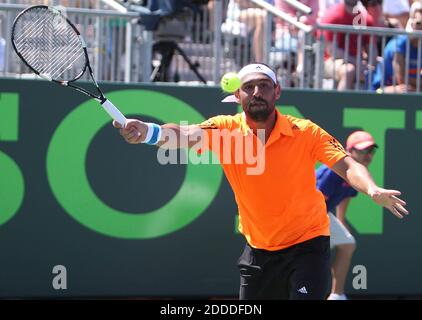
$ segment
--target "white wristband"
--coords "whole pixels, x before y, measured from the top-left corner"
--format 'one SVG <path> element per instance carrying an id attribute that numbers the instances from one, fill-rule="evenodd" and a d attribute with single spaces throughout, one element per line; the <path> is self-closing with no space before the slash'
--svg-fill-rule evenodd
<path id="1" fill-rule="evenodd" d="M 161 126 L 157 124 L 153 123 L 144 123 L 146 124 L 148 128 L 145 140 L 142 143 L 153 145 L 157 144 L 160 140 L 162 132 Z"/>
<path id="2" fill-rule="evenodd" d="M 153 134 L 153 130 L 152 123 L 145 123 L 147 126 L 148 127 L 145 139 L 141 142 L 144 143 L 146 143 L 151 140 L 152 134 Z"/>

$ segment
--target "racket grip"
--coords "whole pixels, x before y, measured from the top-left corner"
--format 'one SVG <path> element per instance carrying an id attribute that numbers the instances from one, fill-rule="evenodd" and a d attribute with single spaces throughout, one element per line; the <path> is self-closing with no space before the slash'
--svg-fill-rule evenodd
<path id="1" fill-rule="evenodd" d="M 110 101 L 106 99 L 105 101 L 101 103 L 102 106 L 111 117 L 124 127 L 126 123 L 126 118 Z"/>

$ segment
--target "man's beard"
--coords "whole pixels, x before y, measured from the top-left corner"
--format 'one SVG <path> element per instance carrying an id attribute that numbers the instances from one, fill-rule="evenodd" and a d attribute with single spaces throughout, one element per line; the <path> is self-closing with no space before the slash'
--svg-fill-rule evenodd
<path id="1" fill-rule="evenodd" d="M 261 99 L 255 99 L 254 101 L 250 101 L 245 112 L 246 113 L 248 117 L 257 122 L 261 122 L 267 120 L 267 119 L 271 114 L 273 110 L 270 108 L 267 102 Z M 261 105 L 257 106 L 253 105 L 256 104 L 261 104 Z M 265 108 L 263 105 L 262 104 L 265 104 Z"/>

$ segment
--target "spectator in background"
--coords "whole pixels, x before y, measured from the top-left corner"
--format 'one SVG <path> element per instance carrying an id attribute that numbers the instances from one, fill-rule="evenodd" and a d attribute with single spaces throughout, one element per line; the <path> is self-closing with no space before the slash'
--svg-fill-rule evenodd
<path id="1" fill-rule="evenodd" d="M 394 92 L 400 92 L 415 91 L 417 88 L 417 77 L 421 77 L 421 70 L 417 69 L 418 45 L 418 37 L 414 37 L 406 35 L 399 35 L 390 40 L 384 49 L 383 62 L 377 66 L 372 85 L 373 90 L 389 93 Z M 422 31 L 422 4 L 418 1 L 412 4 L 410 14 L 409 25 L 411 30 Z M 406 69 L 407 43 L 409 40 L 409 56 L 408 75 L 408 86 L 406 86 Z M 384 82 L 382 87 L 381 85 L 381 81 L 384 70 Z"/>
<path id="2" fill-rule="evenodd" d="M 339 4 L 343 2 L 342 0 L 319 0 L 318 20 L 318 22 L 321 21 L 322 18 L 325 14 L 328 9 L 333 6 Z"/>
<path id="3" fill-rule="evenodd" d="M 223 27 L 222 25 L 223 32 L 230 32 L 237 35 L 246 36 L 250 33 L 252 33 L 252 50 L 254 57 L 252 60 L 264 62 L 264 46 L 262 45 L 262 41 L 265 37 L 265 25 L 267 17 L 267 11 L 258 6 L 254 5 L 246 0 L 230 0 L 227 9 L 226 20 Z M 272 3 L 272 0 L 268 0 L 267 2 Z"/>
<path id="4" fill-rule="evenodd" d="M 348 206 L 352 197 L 356 197 L 358 193 L 355 189 L 350 186 L 346 181 L 325 165 L 321 165 L 316 171 L 317 183 L 317 187 L 324 195 L 330 220 L 330 247 L 335 250 L 335 257 L 332 266 L 332 286 L 331 293 L 327 300 L 348 300 L 344 292 L 345 283 L 349 269 L 351 260 L 356 246 L 354 238 L 346 224 L 346 214 Z M 356 131 L 348 137 L 346 144 L 347 151 L 352 158 L 367 168 L 372 161 L 375 152 L 378 147 L 373 138 L 369 133 L 362 131 Z"/>
<path id="5" fill-rule="evenodd" d="M 392 28 L 400 28 L 400 25 L 397 19 L 395 24 L 393 24 L 394 21 L 386 19 L 383 13 L 382 4 L 383 6 L 383 0 L 361 0 L 361 2 L 368 12 L 368 13 L 373 19 L 375 27 Z M 391 36 L 386 36 L 384 44 L 383 43 L 383 37 L 379 36 L 376 38 L 377 44 L 378 53 L 381 53 L 384 45 L 393 37 Z"/>
<path id="6" fill-rule="evenodd" d="M 377 27 L 390 27 L 390 25 L 388 21 L 385 17 L 383 13 L 383 0 L 361 0 L 361 2 L 366 9 L 369 15 L 373 18 L 374 26 Z"/>
<path id="7" fill-rule="evenodd" d="M 408 19 L 407 21 L 406 28 L 405 26 L 406 31 L 411 32 L 412 32 L 413 29 L 411 25 L 411 19 Z M 412 5 L 415 3 L 422 3 L 422 0 L 409 0 L 409 1 L 411 4 L 409 11 L 409 16 L 410 16 L 412 9 Z"/>
<path id="8" fill-rule="evenodd" d="M 325 40 L 326 58 L 324 65 L 324 73 L 326 78 L 333 78 L 337 83 L 337 89 L 340 90 L 352 89 L 356 81 L 360 81 L 364 71 L 367 67 L 368 61 L 371 66 L 376 65 L 377 49 L 374 45 L 372 55 L 370 52 L 370 36 L 362 36 L 362 52 L 357 52 L 358 44 L 358 36 L 355 34 L 350 34 L 348 48 L 348 52 L 345 52 L 346 44 L 346 35 L 342 32 L 337 33 L 337 42 L 334 47 L 334 32 L 326 30 L 322 32 Z M 358 0 L 344 0 L 344 2 L 336 5 L 328 9 L 321 22 L 323 24 L 353 25 L 357 23 L 368 26 L 374 26 L 373 20 L 364 7 L 360 3 L 358 6 Z M 356 78 L 356 67 L 358 60 L 357 54 L 360 54 L 361 62 L 360 69 L 361 73 Z M 365 60 L 370 58 L 370 61 Z"/>
<path id="9" fill-rule="evenodd" d="M 409 16 L 410 5 L 412 4 L 412 0 L 387 0 L 389 1 L 384 1 L 383 6 L 383 12 L 385 16 L 393 25 L 398 25 L 400 28 L 405 29 Z"/>
<path id="10" fill-rule="evenodd" d="M 297 55 L 297 65 L 292 67 L 296 70 L 296 74 L 300 74 L 303 69 L 303 55 L 302 50 L 304 37 L 303 32 L 299 31 L 296 27 L 280 18 L 276 18 L 275 35 L 274 33 L 275 41 L 275 48 L 284 50 Z M 314 26 L 318 18 L 319 6 L 319 0 L 307 0 L 299 1 L 313 10 L 310 15 L 305 14 L 289 4 L 283 0 L 275 0 L 274 3 L 275 7 L 284 13 L 288 14 L 292 18 L 306 25 Z"/>
<path id="11" fill-rule="evenodd" d="M 278 9 L 301 22 L 308 25 L 314 25 L 318 17 L 319 7 L 319 0 L 305 0 L 299 2 L 313 9 L 312 10 L 312 14 L 308 15 L 296 10 L 297 9 L 290 5 L 284 0 L 274 0 L 274 4 Z M 282 20 L 277 18 L 276 26 L 284 26 L 287 24 Z"/>
<path id="12" fill-rule="evenodd" d="M 306 15 L 289 4 L 283 0 L 274 0 L 274 6 L 281 11 L 285 13 L 294 19 L 304 24 L 309 25 L 314 25 L 317 21 L 319 9 L 319 0 L 307 0 L 299 1 L 303 4 L 311 8 L 313 12 L 309 15 Z M 297 32 L 297 28 L 285 21 L 280 18 L 276 18 L 275 34 L 275 38 L 276 42 L 284 37 L 292 36 L 296 36 Z"/>

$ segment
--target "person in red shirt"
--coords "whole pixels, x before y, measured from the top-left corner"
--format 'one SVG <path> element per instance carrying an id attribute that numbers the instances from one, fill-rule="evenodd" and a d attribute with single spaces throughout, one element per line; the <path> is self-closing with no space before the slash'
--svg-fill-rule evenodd
<path id="1" fill-rule="evenodd" d="M 358 52 L 358 35 L 350 32 L 348 44 L 346 42 L 347 40 L 346 33 L 326 30 L 322 33 L 325 42 L 326 58 L 324 65 L 324 74 L 326 78 L 333 78 L 337 83 L 337 89 L 340 90 L 352 89 L 355 85 L 355 81 L 359 81 L 368 63 L 367 60 L 370 59 L 369 64 L 371 67 L 376 65 L 377 50 L 375 42 L 371 53 L 370 51 L 370 36 L 361 36 L 361 44 L 362 52 Z M 364 7 L 356 0 L 344 0 L 344 2 L 330 7 L 321 20 L 321 24 L 328 24 L 358 26 L 360 27 L 369 26 L 374 26 L 373 18 L 369 15 Z M 360 55 L 361 60 L 360 71 L 360 75 L 356 75 L 357 71 L 358 55 Z M 348 50 L 346 53 L 346 46 L 348 46 Z"/>

